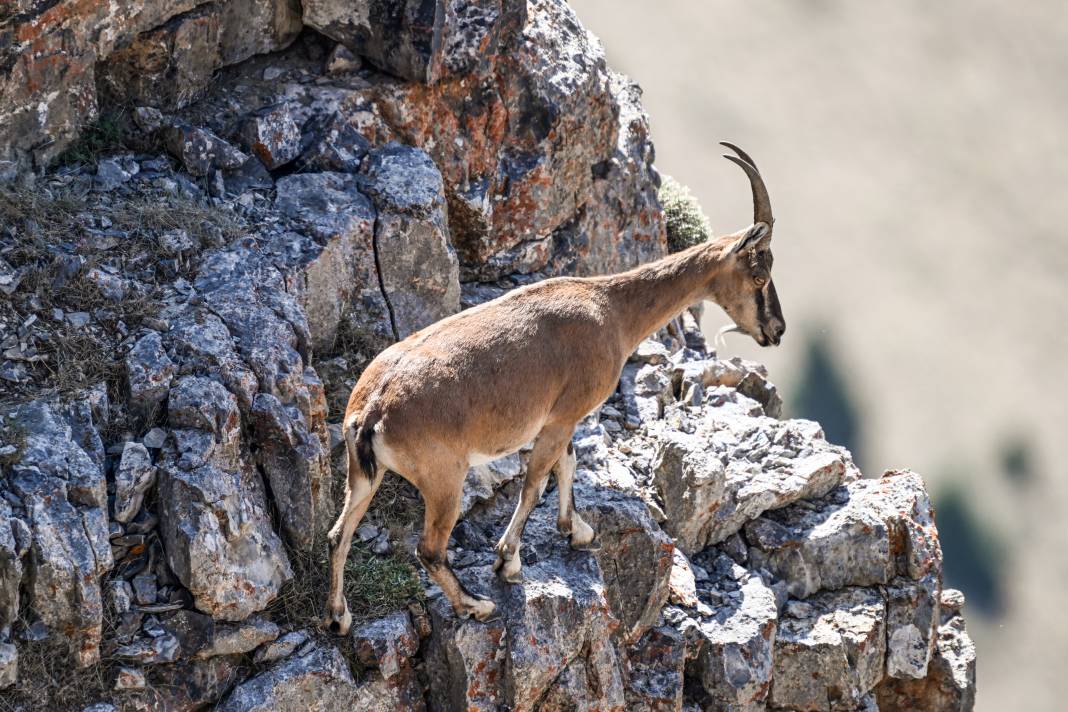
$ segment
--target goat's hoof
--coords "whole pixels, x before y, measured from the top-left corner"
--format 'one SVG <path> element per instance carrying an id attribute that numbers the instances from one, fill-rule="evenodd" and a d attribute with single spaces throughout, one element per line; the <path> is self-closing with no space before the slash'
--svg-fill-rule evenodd
<path id="1" fill-rule="evenodd" d="M 465 617 L 471 617 L 480 622 L 485 622 L 491 619 L 495 613 L 496 605 L 493 601 L 486 599 L 477 599 L 468 605 L 465 613 Z"/>
<path id="2" fill-rule="evenodd" d="M 512 559 L 505 559 L 499 556 L 495 562 L 493 569 L 501 580 L 510 584 L 518 584 L 523 582 L 521 561 L 517 553 Z"/>
<path id="3" fill-rule="evenodd" d="M 602 549 L 601 541 L 597 538 L 594 538 L 584 543 L 576 542 L 573 538 L 570 543 L 570 547 L 575 551 L 592 552 L 596 552 Z"/>
<path id="4" fill-rule="evenodd" d="M 339 617 L 334 614 L 329 614 L 324 622 L 324 628 L 334 635 L 342 636 L 347 635 L 350 629 L 352 621 L 352 615 L 346 606 L 343 614 Z"/>

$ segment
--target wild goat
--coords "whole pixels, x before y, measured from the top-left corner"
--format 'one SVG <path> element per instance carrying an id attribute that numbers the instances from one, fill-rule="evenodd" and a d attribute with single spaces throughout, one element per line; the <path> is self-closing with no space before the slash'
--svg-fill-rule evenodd
<path id="1" fill-rule="evenodd" d="M 747 333 L 762 346 L 777 345 L 786 327 L 770 272 L 773 219 L 767 189 L 752 159 L 734 145 L 723 143 L 738 156 L 725 155 L 749 176 L 754 202 L 754 223 L 745 229 L 701 244 L 625 273 L 593 278 L 554 278 L 525 287 L 435 323 L 383 351 L 369 364 L 351 393 L 343 422 L 348 458 L 348 474 L 344 509 L 329 535 L 331 570 L 327 623 L 332 632 L 346 634 L 352 621 L 343 593 L 344 566 L 353 533 L 388 469 L 400 474 L 418 488 L 425 502 L 424 529 L 417 548 L 417 557 L 460 615 L 486 621 L 496 604 L 469 592 L 449 567 L 445 549 L 460 511 L 462 488 L 468 468 L 513 453 L 533 441 L 519 503 L 497 547 L 495 569 L 508 583 L 520 580 L 522 531 L 550 470 L 556 473 L 559 495 L 558 529 L 575 549 L 592 548 L 595 533 L 576 511 L 571 493 L 576 461 L 571 439 L 577 423 L 615 391 L 624 364 L 641 340 L 693 303 L 709 298 L 723 307 L 739 331 Z"/>

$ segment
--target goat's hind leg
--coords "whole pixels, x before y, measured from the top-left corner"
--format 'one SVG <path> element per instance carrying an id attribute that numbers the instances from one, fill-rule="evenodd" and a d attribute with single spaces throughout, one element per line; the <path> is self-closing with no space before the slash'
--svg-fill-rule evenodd
<path id="1" fill-rule="evenodd" d="M 473 617 L 480 621 L 487 621 L 495 611 L 495 604 L 490 600 L 477 596 L 466 589 L 449 566 L 447 556 L 447 546 L 449 538 L 458 518 L 461 504 L 462 489 L 458 488 L 434 492 L 422 492 L 425 505 L 424 529 L 417 550 L 417 556 L 431 578 L 440 586 L 458 616 L 462 618 Z M 462 484 L 464 469 L 456 479 Z"/>
<path id="2" fill-rule="evenodd" d="M 601 547 L 595 540 L 595 532 L 581 517 L 574 507 L 573 485 L 577 463 L 573 443 L 568 442 L 566 452 L 554 466 L 559 494 L 559 508 L 557 524 L 559 533 L 569 537 L 571 547 L 577 550 L 594 551 Z"/>
<path id="3" fill-rule="evenodd" d="M 364 474 L 350 452 L 344 505 L 340 515 L 328 535 L 330 551 L 330 583 L 325 624 L 330 632 L 340 635 L 347 635 L 352 619 L 343 590 L 345 565 L 350 548 L 353 533 L 366 511 L 384 476 L 385 469 L 380 467 L 377 472 Z"/>

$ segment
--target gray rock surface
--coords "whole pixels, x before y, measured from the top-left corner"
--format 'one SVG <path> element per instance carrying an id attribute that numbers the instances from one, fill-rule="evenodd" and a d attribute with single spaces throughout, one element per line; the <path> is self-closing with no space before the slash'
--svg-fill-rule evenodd
<path id="1" fill-rule="evenodd" d="M 140 509 L 146 492 L 154 485 L 156 471 L 147 448 L 142 443 L 128 442 L 124 446 L 120 460 L 115 472 L 115 500 L 112 518 L 120 523 L 127 523 L 134 518 Z"/>
<path id="2" fill-rule="evenodd" d="M 164 350 L 160 335 L 156 332 L 150 332 L 137 341 L 126 357 L 126 379 L 128 384 L 130 408 L 147 420 L 157 411 L 166 397 L 175 371 L 175 366 Z"/>
<path id="3" fill-rule="evenodd" d="M 728 537 L 760 513 L 800 499 L 820 496 L 857 475 L 846 450 L 826 443 L 817 424 L 806 421 L 780 421 L 750 416 L 754 402 L 734 392 L 725 393 L 714 389 L 706 395 L 706 403 L 722 396 L 727 399 L 720 407 L 706 408 L 695 418 L 681 411 L 657 428 L 657 452 L 652 467 L 652 482 L 667 517 L 664 530 L 676 537 L 682 550 L 692 553 Z"/>
<path id="4" fill-rule="evenodd" d="M 366 182 L 362 185 L 374 202 L 378 213 L 375 228 L 375 237 L 381 281 L 390 309 L 391 318 L 397 337 L 402 338 L 459 310 L 459 276 L 457 256 L 450 241 L 445 199 L 441 175 L 431 158 L 424 151 L 392 143 L 370 153 L 366 160 Z"/>
<path id="5" fill-rule="evenodd" d="M 775 640 L 778 618 L 774 593 L 755 575 L 721 555 L 710 562 L 709 577 L 696 586 L 697 604 L 672 612 L 671 618 L 688 642 L 694 659 L 688 670 L 698 677 L 705 692 L 714 705 L 737 710 L 756 710 L 764 708 L 772 679 Z"/>
<path id="6" fill-rule="evenodd" d="M 18 596 L 9 590 L 19 570 L 18 551 L 25 550 L 29 566 L 22 568 L 29 607 L 51 632 L 61 633 L 79 667 L 98 662 L 103 610 L 100 579 L 114 564 L 108 540 L 106 486 L 103 471 L 104 454 L 102 443 L 95 428 L 90 404 L 82 400 L 63 405 L 36 400 L 17 408 L 15 419 L 23 430 L 25 439 L 18 460 L 10 465 L 4 489 L 18 503 L 9 527 L 8 560 L 4 577 L 7 605 L 18 604 Z M 17 613 L 8 608 L 0 618 L 11 621 Z"/>
<path id="7" fill-rule="evenodd" d="M 177 447 L 165 451 L 159 475 L 160 507 L 160 527 L 170 567 L 195 599 L 197 608 L 222 620 L 241 620 L 266 606 L 292 574 L 286 555 L 268 517 L 266 497 L 259 474 L 242 459 L 241 421 L 236 398 L 215 381 L 197 377 L 183 377 L 174 388 L 170 398 L 169 417 L 173 427 L 193 429 L 176 431 Z"/>
<path id="8" fill-rule="evenodd" d="M 0 690 L 14 685 L 18 679 L 18 651 L 14 644 L 7 643 L 0 643 Z"/>
<path id="9" fill-rule="evenodd" d="M 889 474 L 880 480 L 858 480 L 835 490 L 823 499 L 771 511 L 745 525 L 745 536 L 750 545 L 749 556 L 754 567 L 766 569 L 787 582 L 790 595 L 804 597 L 820 590 L 888 583 L 897 575 L 918 579 L 941 569 L 941 553 L 934 533 L 930 502 L 921 479 L 913 473 Z M 937 591 L 931 591 L 937 601 Z"/>
<path id="10" fill-rule="evenodd" d="M 885 601 L 876 589 L 849 588 L 817 594 L 803 602 L 797 601 L 787 605 L 778 627 L 773 655 L 774 667 L 769 700 L 772 706 L 807 712 L 827 712 L 831 710 L 856 710 L 883 677 L 886 651 Z"/>
<path id="11" fill-rule="evenodd" d="M 304 22 L 387 71 L 402 78 L 429 84 L 448 76 L 465 74 L 492 58 L 523 24 L 526 14 L 525 3 L 514 0 L 477 0 L 470 2 L 451 0 L 392 3 L 387 0 L 357 0 L 348 4 L 331 0 L 310 0 L 304 4 Z"/>
<path id="12" fill-rule="evenodd" d="M 327 646 L 312 646 L 308 649 L 288 658 L 237 686 L 217 708 L 221 712 L 273 712 L 277 710 L 307 710 L 311 712 L 329 712 L 335 710 L 371 710 L 373 702 L 355 682 L 346 662 L 337 649 Z"/>

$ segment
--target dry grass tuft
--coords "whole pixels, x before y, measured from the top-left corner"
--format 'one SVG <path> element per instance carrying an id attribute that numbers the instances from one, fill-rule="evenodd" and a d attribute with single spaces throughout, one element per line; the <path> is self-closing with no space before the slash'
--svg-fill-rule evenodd
<path id="1" fill-rule="evenodd" d="M 123 341 L 159 312 L 160 286 L 176 276 L 192 277 L 197 267 L 196 255 L 183 257 L 174 275 L 160 277 L 156 265 L 169 256 L 161 236 L 182 229 L 202 248 L 225 243 L 241 234 L 245 226 L 232 214 L 175 196 L 141 196 L 98 204 L 99 196 L 46 188 L 32 190 L 0 188 L 0 258 L 23 275 L 16 291 L 0 301 L 0 339 L 8 338 L 17 327 L 20 342 L 33 345 L 35 361 L 23 363 L 29 376 L 27 383 L 5 384 L 4 400 L 23 400 L 48 394 L 70 395 L 97 383 L 106 383 L 110 393 L 117 393 L 122 375 Z M 118 278 L 133 274 L 153 276 L 132 281 L 121 297 L 108 296 L 92 277 L 93 269 L 105 264 L 116 268 Z M 124 237 L 107 240 L 94 239 L 94 221 L 103 215 L 111 221 L 111 230 L 124 233 Z M 91 325 L 75 327 L 66 319 L 55 320 L 52 315 L 57 309 L 65 314 L 86 312 L 92 315 Z M 82 263 L 69 275 L 72 260 Z"/>
<path id="2" fill-rule="evenodd" d="M 0 692 L 0 712 L 56 712 L 62 710 L 81 710 L 87 705 L 110 698 L 117 663 L 107 660 L 83 669 L 76 668 L 71 662 L 66 647 L 48 641 L 19 643 L 18 680 L 14 686 Z"/>

